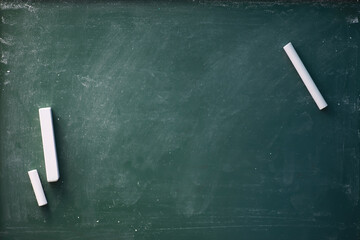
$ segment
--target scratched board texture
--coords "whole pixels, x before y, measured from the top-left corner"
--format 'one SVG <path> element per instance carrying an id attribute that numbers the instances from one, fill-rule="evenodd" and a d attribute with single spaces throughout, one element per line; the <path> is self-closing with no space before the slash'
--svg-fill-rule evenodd
<path id="1" fill-rule="evenodd" d="M 215 2 L 198 1 L 184 2 L 125 2 L 103 1 L 59 2 L 55 1 L 19 2 L 1 1 L 0 41 L 1 52 L 0 89 L 0 239 L 196 239 L 333 239 L 360 239 L 359 181 L 359 141 L 360 81 L 359 58 L 360 30 L 360 4 L 353 3 Z M 58 183 L 46 183 L 38 108 L 52 106 L 60 174 Z M 319 111 L 282 48 L 290 40 L 294 45 L 329 105 L 325 111 Z M 45 207 L 38 208 L 27 173 L 30 169 L 38 169 L 49 204 Z"/>

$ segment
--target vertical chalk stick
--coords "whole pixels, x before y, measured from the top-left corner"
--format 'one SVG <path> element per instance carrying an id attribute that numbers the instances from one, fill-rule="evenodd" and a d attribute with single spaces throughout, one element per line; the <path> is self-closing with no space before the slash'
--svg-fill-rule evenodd
<path id="1" fill-rule="evenodd" d="M 40 122 L 44 155 L 47 181 L 50 182 L 56 182 L 59 178 L 59 174 L 57 157 L 56 150 L 54 134 L 52 116 L 51 107 L 41 108 L 39 110 Z"/>
<path id="2" fill-rule="evenodd" d="M 29 174 L 30 179 L 35 195 L 37 201 L 39 206 L 43 206 L 47 204 L 47 202 L 43 189 L 39 176 L 37 170 L 30 170 L 32 171 L 28 171 L 28 176 Z"/>
<path id="3" fill-rule="evenodd" d="M 301 78 L 303 82 L 313 98 L 319 109 L 321 110 L 328 106 L 327 105 L 327 104 L 311 77 L 300 58 L 299 57 L 293 46 L 291 42 L 286 45 L 283 48 L 287 54 L 291 61 Z"/>

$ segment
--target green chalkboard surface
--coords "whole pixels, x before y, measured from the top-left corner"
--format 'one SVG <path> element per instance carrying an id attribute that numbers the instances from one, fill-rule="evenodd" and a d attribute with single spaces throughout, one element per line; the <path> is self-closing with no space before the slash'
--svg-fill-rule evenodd
<path id="1" fill-rule="evenodd" d="M 360 45 L 360 4 L 354 3 L 215 2 L 199 1 L 175 2 L 53 1 L 15 2 L 1 1 L 0 45 L 1 49 L 0 77 L 0 239 L 157 239 L 161 240 L 176 239 L 302 239 L 360 239 L 359 177 Z M 46 183 L 38 108 L 52 106 L 60 174 L 58 183 Z M 282 48 L 290 40 L 330 106 L 320 112 Z M 27 172 L 32 169 L 38 169 L 49 204 L 38 208 Z"/>

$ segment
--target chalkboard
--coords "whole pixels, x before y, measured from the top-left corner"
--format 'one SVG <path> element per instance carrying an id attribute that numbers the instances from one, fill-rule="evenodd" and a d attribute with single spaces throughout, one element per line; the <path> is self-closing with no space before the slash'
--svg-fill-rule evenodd
<path id="1" fill-rule="evenodd" d="M 207 1 L 174 2 L 56 1 L 15 2 L 6 1 L 1 3 L 0 45 L 1 49 L 0 112 L 0 239 L 260 239 L 360 239 L 359 180 L 360 42 L 359 3 L 310 3 Z M 60 174 L 58 183 L 46 183 L 38 108 L 52 106 Z M 291 41 L 329 105 L 327 109 L 319 111 L 282 48 Z M 27 171 L 37 168 L 49 203 L 41 208 L 37 206 Z"/>

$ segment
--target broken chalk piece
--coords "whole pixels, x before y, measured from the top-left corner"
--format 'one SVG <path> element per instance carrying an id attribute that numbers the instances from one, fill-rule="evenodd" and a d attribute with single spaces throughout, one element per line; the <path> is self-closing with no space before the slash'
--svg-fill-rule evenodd
<path id="1" fill-rule="evenodd" d="M 59 178 L 59 174 L 57 157 L 56 150 L 54 134 L 52 116 L 51 107 L 41 108 L 40 107 L 39 111 L 41 131 L 42 139 L 45 164 L 47 180 L 49 182 L 56 182 Z"/>
<path id="2" fill-rule="evenodd" d="M 313 98 L 319 109 L 321 110 L 328 106 L 327 105 L 327 104 L 314 82 L 310 75 L 306 69 L 303 63 L 299 57 L 293 46 L 291 42 L 287 43 L 283 48 L 287 54 L 291 61 L 301 78 L 303 82 Z"/>
<path id="3" fill-rule="evenodd" d="M 36 169 L 34 170 L 28 171 L 28 176 L 29 174 L 30 179 L 35 195 L 37 201 L 39 206 L 43 206 L 47 204 L 47 202 L 43 189 L 38 173 Z"/>

